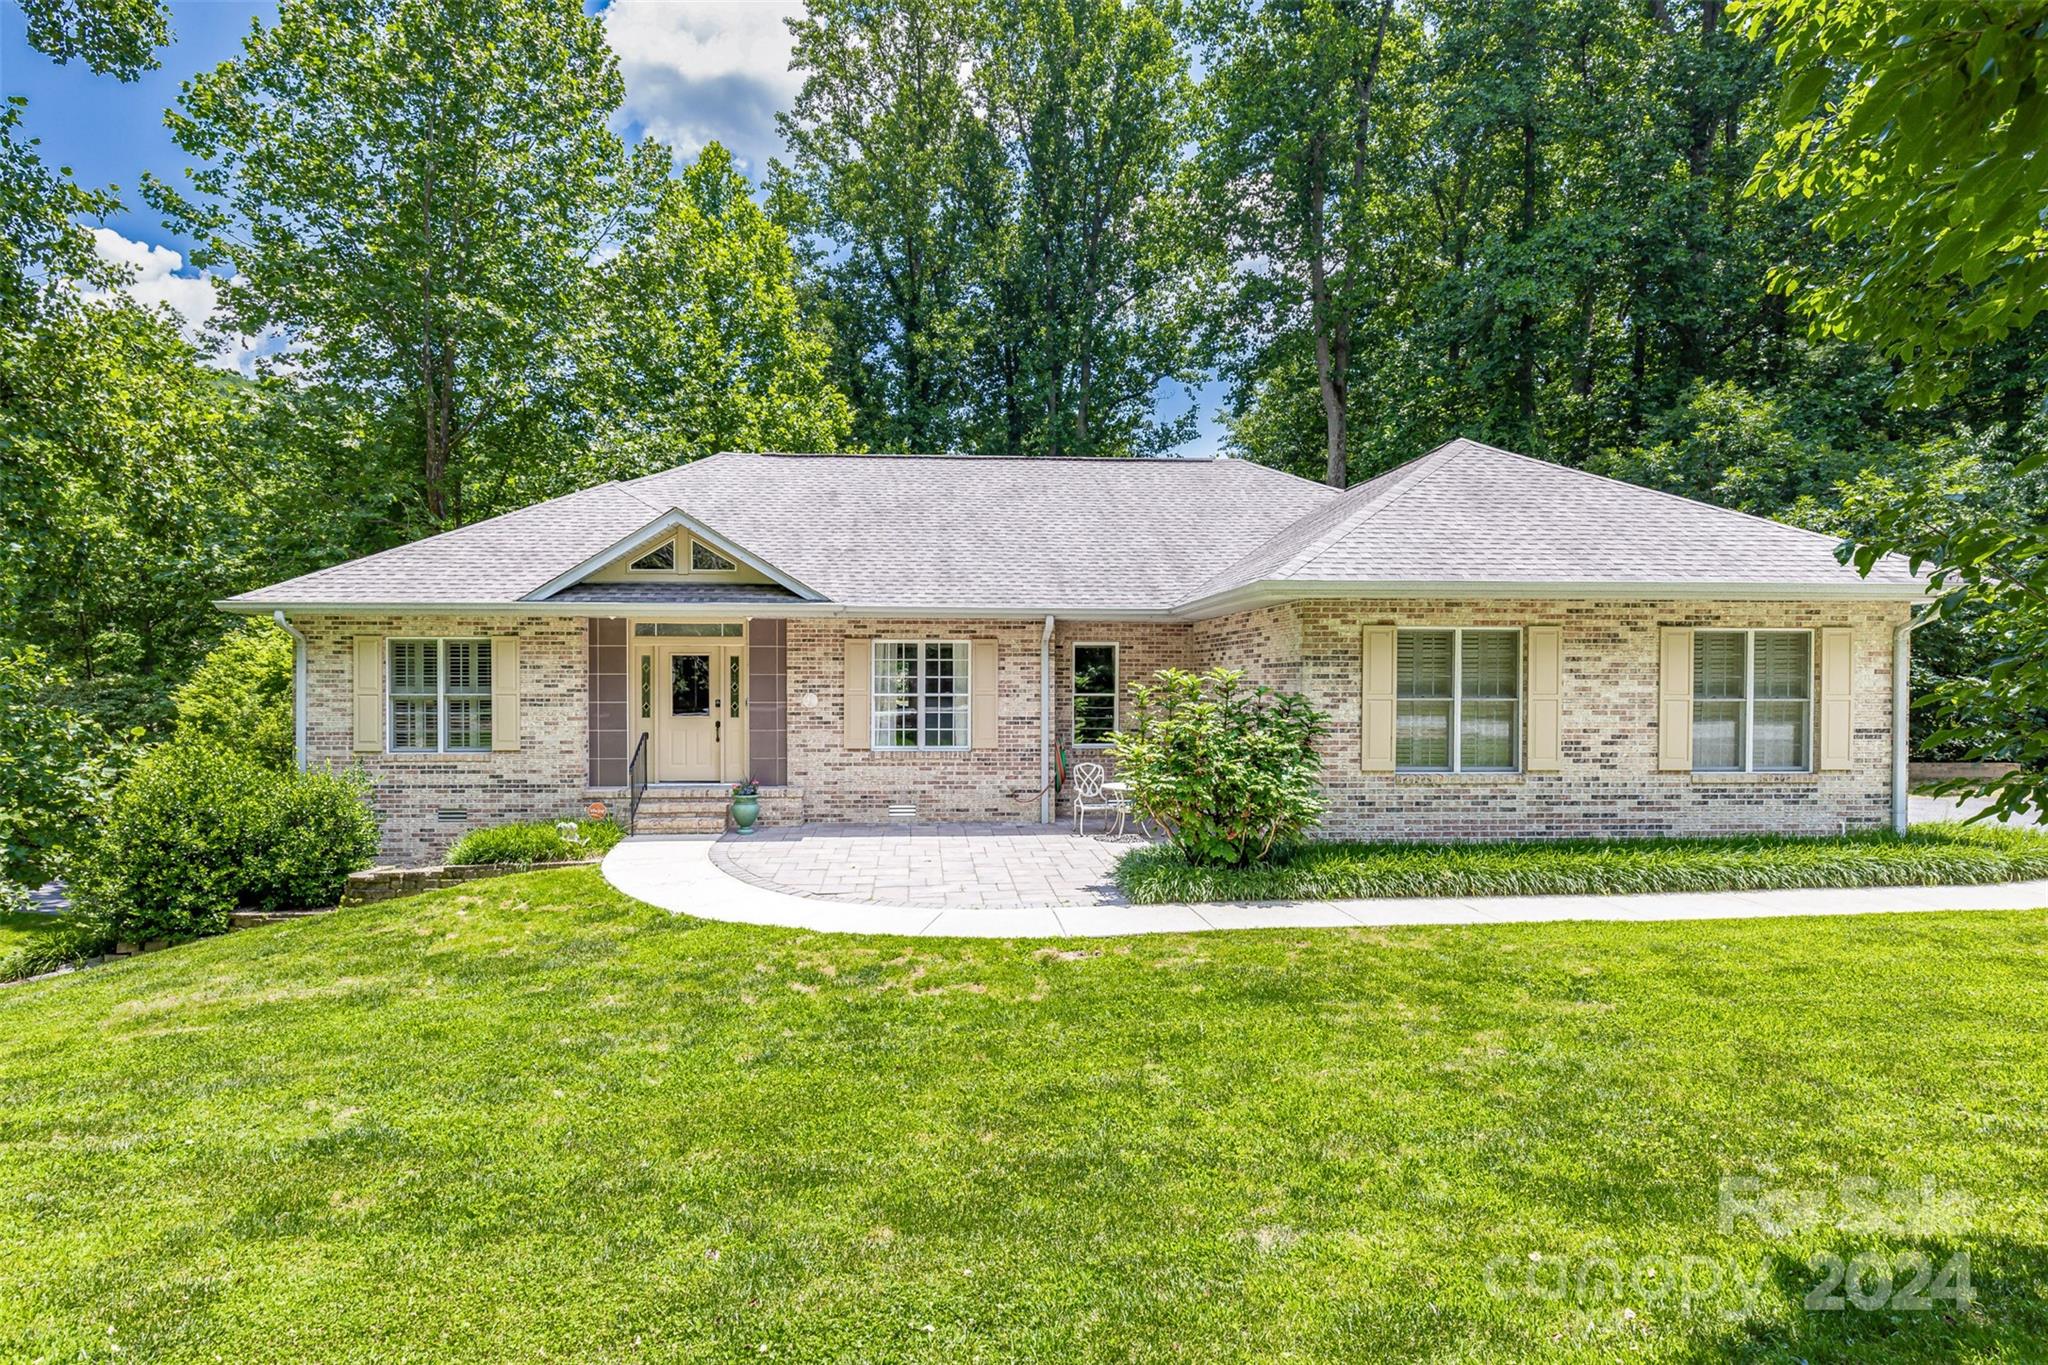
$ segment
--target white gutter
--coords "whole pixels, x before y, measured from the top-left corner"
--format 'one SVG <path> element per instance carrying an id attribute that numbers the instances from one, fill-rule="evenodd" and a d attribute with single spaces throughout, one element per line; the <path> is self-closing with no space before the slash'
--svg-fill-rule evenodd
<path id="1" fill-rule="evenodd" d="M 1040 794 L 1040 824 L 1052 823 L 1053 799 L 1051 788 L 1051 760 L 1050 753 L 1052 722 L 1051 717 L 1052 705 L 1051 656 L 1050 646 L 1056 619 L 1049 613 L 1044 619 L 1041 643 L 1040 768 L 1041 785 Z"/>
<path id="2" fill-rule="evenodd" d="M 1939 610 L 1939 603 L 1913 615 L 1894 629 L 1892 670 L 1893 692 L 1892 730 L 1893 745 L 1892 782 L 1893 830 L 1903 837 L 1909 830 L 1909 759 L 1911 634 L 1935 618 Z"/>
<path id="3" fill-rule="evenodd" d="M 307 657 L 307 642 L 301 631 L 290 623 L 282 609 L 273 612 L 275 623 L 286 631 L 294 642 L 293 685 L 293 722 L 296 767 L 303 772 L 307 765 L 307 724 L 306 715 Z"/>

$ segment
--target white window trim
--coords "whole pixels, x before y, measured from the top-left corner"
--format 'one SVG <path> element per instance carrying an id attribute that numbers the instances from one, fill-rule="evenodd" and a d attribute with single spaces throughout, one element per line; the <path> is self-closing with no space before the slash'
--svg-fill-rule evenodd
<path id="1" fill-rule="evenodd" d="M 1742 635 L 1744 642 L 1742 717 L 1742 764 L 1735 768 L 1693 767 L 1692 772 L 1707 774 L 1805 774 L 1815 772 L 1815 693 L 1816 643 L 1811 628 L 1737 628 L 1701 627 L 1694 630 L 1695 649 L 1701 634 Z M 1757 768 L 1754 759 L 1756 683 L 1755 672 L 1755 640 L 1758 635 L 1802 635 L 1808 637 L 1808 650 L 1805 707 L 1805 765 L 1798 767 Z M 1701 700 L 1694 685 L 1692 700 L 1695 710 Z"/>
<path id="2" fill-rule="evenodd" d="M 1112 651 L 1113 669 L 1112 691 L 1107 694 L 1112 702 L 1112 730 L 1121 729 L 1121 668 L 1120 645 L 1117 641 L 1074 641 L 1070 649 L 1070 739 L 1075 748 L 1090 751 L 1106 750 L 1114 746 L 1108 741 L 1083 742 L 1079 737 L 1079 701 L 1082 696 L 1099 697 L 1106 694 L 1095 692 L 1083 694 L 1078 689 L 1078 651 L 1083 648 L 1108 648 Z"/>
<path id="3" fill-rule="evenodd" d="M 870 751 L 880 753 L 945 753 L 970 751 L 972 747 L 972 645 L 967 639 L 878 637 L 869 642 L 869 721 Z M 875 732 L 876 698 L 873 688 L 874 667 L 878 652 L 885 646 L 909 645 L 916 646 L 918 663 L 917 684 L 914 691 L 917 743 L 913 745 L 885 744 L 878 742 Z M 923 685 L 924 649 L 931 645 L 946 645 L 954 648 L 957 667 L 955 693 L 959 742 L 951 745 L 932 745 L 925 742 L 925 697 Z"/>
<path id="4" fill-rule="evenodd" d="M 680 558 L 680 537 L 671 536 L 664 540 L 653 544 L 633 556 L 626 566 L 626 573 L 652 576 L 671 576 L 677 573 L 682 562 Z M 671 550 L 671 568 L 638 568 L 638 561 L 659 551 L 666 544 Z"/>
<path id="5" fill-rule="evenodd" d="M 490 743 L 474 747 L 452 747 L 448 745 L 447 702 L 447 646 L 452 643 L 480 645 L 488 659 L 491 655 L 492 643 L 488 637 L 424 637 L 386 637 L 383 664 L 383 684 L 385 696 L 386 753 L 396 755 L 463 754 L 488 754 L 494 750 Z M 392 645 L 408 643 L 434 644 L 437 653 L 435 703 L 436 746 L 432 748 L 399 748 L 395 746 L 395 704 L 398 699 L 391 686 Z M 494 699 L 488 688 L 481 696 L 471 698 L 489 703 Z M 494 733 L 497 718 L 493 713 L 492 721 Z"/>
<path id="6" fill-rule="evenodd" d="M 690 554 L 687 560 L 678 559 L 677 573 L 686 572 L 690 574 L 725 575 L 739 573 L 738 563 L 715 547 L 694 537 L 687 537 L 690 548 Z M 708 554 L 727 563 L 725 569 L 697 568 L 695 561 L 695 551 L 700 547 Z"/>
<path id="7" fill-rule="evenodd" d="M 1442 775 L 1470 773 L 1510 778 L 1523 773 L 1524 729 L 1527 683 L 1524 676 L 1525 660 L 1524 628 L 1503 626 L 1465 626 L 1418 625 L 1395 628 L 1397 656 L 1400 633 L 1424 633 L 1449 631 L 1453 636 L 1449 731 L 1449 767 L 1396 767 L 1396 774 Z M 1462 653 L 1464 636 L 1468 631 L 1482 633 L 1510 633 L 1514 636 L 1516 654 L 1514 668 L 1517 690 L 1514 699 L 1512 749 L 1516 760 L 1511 766 L 1499 768 L 1465 768 L 1462 754 Z M 1397 734 L 1400 699 L 1397 684 L 1395 703 Z"/>

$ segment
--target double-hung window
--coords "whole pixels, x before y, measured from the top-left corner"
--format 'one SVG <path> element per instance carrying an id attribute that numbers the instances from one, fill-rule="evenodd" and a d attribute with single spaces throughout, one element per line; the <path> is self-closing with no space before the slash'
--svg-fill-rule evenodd
<path id="1" fill-rule="evenodd" d="M 871 732 L 874 749 L 966 749 L 970 743 L 968 670 L 970 665 L 968 644 L 963 641 L 912 641 L 875 640 L 872 653 Z"/>
<path id="2" fill-rule="evenodd" d="M 1117 728 L 1118 674 L 1118 646 L 1113 643 L 1076 644 L 1073 649 L 1074 743 L 1079 746 L 1092 747 L 1106 746 Z"/>
<path id="3" fill-rule="evenodd" d="M 1396 770 L 1423 772 L 1510 772 L 1518 769 L 1520 716 L 1520 632 L 1512 629 L 1399 630 L 1396 655 Z"/>
<path id="4" fill-rule="evenodd" d="M 393 752 L 483 752 L 492 748 L 492 648 L 490 640 L 399 639 L 388 641 L 388 745 Z"/>
<path id="5" fill-rule="evenodd" d="M 1809 770 L 1813 668 L 1811 632 L 1803 630 L 1702 630 L 1694 632 L 1693 669 L 1693 764 L 1695 771 L 1803 772 Z"/>

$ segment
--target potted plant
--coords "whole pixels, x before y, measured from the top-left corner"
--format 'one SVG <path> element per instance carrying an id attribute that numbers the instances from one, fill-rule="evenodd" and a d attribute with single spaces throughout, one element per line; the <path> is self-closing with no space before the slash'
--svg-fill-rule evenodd
<path id="1" fill-rule="evenodd" d="M 732 789 L 729 809 L 737 832 L 741 834 L 750 833 L 758 817 L 758 789 L 755 783 L 749 780 L 736 784 Z"/>

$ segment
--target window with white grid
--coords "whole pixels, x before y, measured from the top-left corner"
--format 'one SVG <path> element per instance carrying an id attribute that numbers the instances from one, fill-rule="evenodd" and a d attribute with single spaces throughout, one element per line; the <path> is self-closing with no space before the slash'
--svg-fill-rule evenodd
<path id="1" fill-rule="evenodd" d="M 969 746 L 968 699 L 968 647 L 965 642 L 876 640 L 873 645 L 871 681 L 871 739 L 876 749 L 963 749 Z"/>

